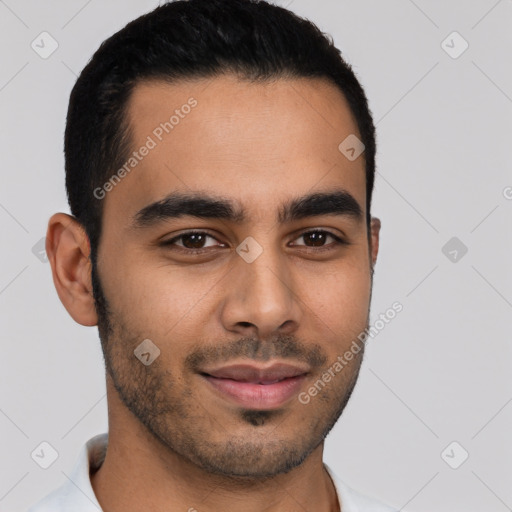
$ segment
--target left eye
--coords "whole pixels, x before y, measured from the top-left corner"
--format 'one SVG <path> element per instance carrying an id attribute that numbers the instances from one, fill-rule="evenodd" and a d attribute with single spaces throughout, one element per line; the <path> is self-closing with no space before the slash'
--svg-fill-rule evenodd
<path id="1" fill-rule="evenodd" d="M 321 230 L 316 230 L 303 233 L 297 238 L 297 240 L 302 238 L 305 242 L 308 241 L 313 245 L 303 244 L 295 244 L 298 245 L 304 245 L 308 247 L 323 247 L 326 245 L 330 245 L 325 243 L 330 236 L 336 244 L 340 244 L 344 243 L 340 238 L 333 234 L 327 231 Z"/>

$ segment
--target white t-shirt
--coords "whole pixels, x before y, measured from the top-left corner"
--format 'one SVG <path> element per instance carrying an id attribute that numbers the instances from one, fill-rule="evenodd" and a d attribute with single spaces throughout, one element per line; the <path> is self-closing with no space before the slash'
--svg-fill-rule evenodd
<path id="1" fill-rule="evenodd" d="M 105 457 L 108 439 L 108 432 L 92 437 L 83 447 L 68 480 L 59 488 L 52 492 L 30 508 L 28 512 L 102 512 L 93 490 L 89 475 L 91 470 L 95 470 L 100 467 Z M 342 508 L 342 512 L 396 512 L 398 511 L 361 494 L 345 484 L 335 475 L 331 469 L 325 466 L 331 477 L 336 487 L 339 502 Z"/>

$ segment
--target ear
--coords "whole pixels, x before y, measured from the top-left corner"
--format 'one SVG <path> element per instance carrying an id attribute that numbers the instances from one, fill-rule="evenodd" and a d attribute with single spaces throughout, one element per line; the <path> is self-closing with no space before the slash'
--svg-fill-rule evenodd
<path id="1" fill-rule="evenodd" d="M 370 247 L 372 264 L 372 268 L 375 266 L 377 258 L 379 247 L 379 237 L 381 225 L 380 219 L 375 217 L 371 217 L 371 221 L 370 225 L 371 235 L 370 241 L 371 243 Z"/>
<path id="2" fill-rule="evenodd" d="M 74 320 L 78 323 L 85 326 L 92 326 L 97 325 L 97 318 L 92 290 L 90 252 L 89 240 L 81 224 L 72 216 L 62 213 L 56 213 L 49 220 L 46 238 L 46 251 L 51 267 L 54 284 L 61 302 Z"/>

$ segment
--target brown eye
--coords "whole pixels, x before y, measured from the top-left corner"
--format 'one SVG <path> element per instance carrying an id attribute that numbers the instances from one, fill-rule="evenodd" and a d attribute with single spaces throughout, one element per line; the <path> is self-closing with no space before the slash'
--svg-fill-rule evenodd
<path id="1" fill-rule="evenodd" d="M 318 246 L 322 246 L 324 245 L 328 235 L 324 232 L 311 232 L 303 235 L 303 238 L 307 245 Z"/>
<path id="2" fill-rule="evenodd" d="M 186 234 L 181 236 L 182 243 L 185 248 L 195 249 L 202 248 L 205 242 L 207 235 L 198 233 L 194 233 L 190 234 Z"/>
<path id="3" fill-rule="evenodd" d="M 218 246 L 219 247 L 225 246 L 217 240 L 211 235 L 205 232 L 187 232 L 189 233 L 184 233 L 162 243 L 162 246 L 169 247 L 174 247 L 186 251 L 197 252 Z"/>
<path id="4" fill-rule="evenodd" d="M 315 230 L 313 231 L 309 231 L 301 234 L 297 239 L 298 240 L 302 239 L 304 242 L 304 244 L 293 244 L 296 245 L 302 245 L 308 247 L 327 247 L 331 245 L 338 246 L 336 245 L 347 244 L 342 239 L 335 235 L 327 231 L 323 230 Z M 329 238 L 333 239 L 335 241 L 329 243 Z"/>

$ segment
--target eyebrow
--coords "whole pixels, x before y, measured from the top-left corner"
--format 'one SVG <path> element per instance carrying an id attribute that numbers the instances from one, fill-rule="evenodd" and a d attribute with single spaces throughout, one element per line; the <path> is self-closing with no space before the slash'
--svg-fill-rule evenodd
<path id="1" fill-rule="evenodd" d="M 170 194 L 161 200 L 147 205 L 134 215 L 133 228 L 147 228 L 164 221 L 188 216 L 203 219 L 218 219 L 240 224 L 247 220 L 247 213 L 240 204 L 228 198 L 199 193 L 175 193 Z M 282 224 L 306 218 L 325 215 L 348 216 L 360 222 L 364 216 L 358 201 L 348 192 L 344 190 L 336 190 L 327 192 L 318 192 L 296 198 L 290 199 L 281 206 L 278 212 L 277 221 Z"/>

